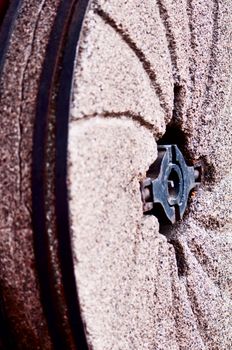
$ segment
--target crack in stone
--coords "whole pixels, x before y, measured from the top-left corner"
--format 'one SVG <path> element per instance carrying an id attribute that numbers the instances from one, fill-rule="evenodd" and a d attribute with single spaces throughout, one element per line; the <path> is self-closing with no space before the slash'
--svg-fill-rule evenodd
<path id="1" fill-rule="evenodd" d="M 186 276 L 188 270 L 188 266 L 187 266 L 185 253 L 183 247 L 179 241 L 172 239 L 174 240 L 169 240 L 168 243 L 172 245 L 174 249 L 176 260 L 178 275 L 179 277 L 184 276 Z"/>
<path id="2" fill-rule="evenodd" d="M 217 63 L 216 52 L 218 49 L 217 44 L 219 40 L 219 4 L 218 0 L 214 0 L 213 17 L 213 23 L 212 40 L 212 44 L 210 50 L 211 51 L 209 64 L 208 68 L 208 72 L 206 80 L 206 87 L 203 105 L 207 105 L 208 103 L 210 91 L 214 83 L 214 79 L 212 79 L 212 73 L 214 69 L 217 65 L 215 64 Z"/>
<path id="3" fill-rule="evenodd" d="M 158 7 L 161 20 L 162 20 L 165 31 L 171 61 L 172 65 L 173 76 L 176 82 L 179 82 L 180 80 L 177 63 L 177 49 L 174 35 L 170 24 L 169 19 L 168 11 L 163 1 L 164 0 L 156 0 L 157 6 Z"/>
<path id="4" fill-rule="evenodd" d="M 195 86 L 195 77 L 194 72 L 197 66 L 196 61 L 193 55 L 196 45 L 196 39 L 193 30 L 193 11 L 192 0 L 187 0 L 186 4 L 187 6 L 188 23 L 190 35 L 190 46 L 192 50 L 192 64 L 189 65 L 189 74 L 191 78 L 190 80 L 191 84 L 190 89 L 191 87 L 191 91 L 193 91 Z"/>

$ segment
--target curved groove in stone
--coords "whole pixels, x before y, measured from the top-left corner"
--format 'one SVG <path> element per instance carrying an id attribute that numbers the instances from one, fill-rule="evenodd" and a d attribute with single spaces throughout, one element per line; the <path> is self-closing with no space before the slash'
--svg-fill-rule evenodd
<path id="1" fill-rule="evenodd" d="M 35 34 L 37 30 L 38 26 L 38 24 L 41 18 L 41 14 L 46 2 L 47 1 L 43 0 L 40 4 L 38 10 L 37 19 L 32 32 L 31 33 L 31 40 L 30 45 L 28 45 L 30 48 L 27 53 L 26 61 L 24 66 L 23 69 L 21 80 L 21 93 L 20 100 L 24 102 L 25 96 L 25 83 L 26 79 L 25 79 L 29 64 L 33 48 L 33 43 L 35 39 Z M 22 163 L 23 163 L 21 154 L 22 150 L 22 142 L 23 136 L 22 138 L 23 130 L 23 122 L 22 118 L 23 114 L 23 106 L 21 102 L 18 118 L 18 123 L 19 141 L 18 150 L 19 182 L 19 198 L 21 203 L 23 198 L 22 193 L 23 193 L 22 188 L 22 182 L 23 178 L 22 169 Z M 27 209 L 29 213 L 31 216 L 31 210 L 27 208 L 26 203 L 24 204 L 26 211 Z"/>
<path id="2" fill-rule="evenodd" d="M 169 22 L 169 17 L 167 9 L 163 1 L 164 0 L 156 0 L 157 5 L 159 10 L 160 15 L 160 19 L 161 17 L 165 29 L 167 41 L 171 59 L 172 65 L 173 75 L 177 80 L 178 78 L 179 81 L 180 77 L 176 77 L 176 72 L 178 72 L 177 57 L 177 52 L 176 48 L 175 37 L 173 33 L 172 29 Z"/>
<path id="3" fill-rule="evenodd" d="M 55 152 L 55 203 L 56 225 L 56 230 L 59 243 L 59 255 L 61 267 L 62 279 L 66 301 L 70 325 L 76 348 L 85 349 L 89 349 L 86 334 L 86 326 L 83 321 L 80 304 L 74 269 L 74 263 L 71 239 L 72 240 L 70 227 L 69 208 L 67 169 L 68 158 L 68 133 L 70 113 L 70 102 L 72 91 L 72 80 L 74 72 L 76 49 L 78 46 L 83 27 L 84 20 L 89 8 L 89 0 L 75 0 L 69 11 L 70 20 L 67 35 L 63 44 L 62 68 L 59 79 L 59 86 L 55 105 L 56 111 Z M 64 7 L 67 0 L 63 1 Z M 62 10 L 60 13 L 62 19 Z"/>
<path id="4" fill-rule="evenodd" d="M 186 281 L 186 277 L 179 277 L 175 258 L 171 257 L 171 265 L 172 269 L 171 273 L 172 287 L 173 302 L 174 310 L 174 316 L 176 324 L 176 330 L 178 338 L 180 350 L 184 350 L 188 349 L 195 350 L 207 350 L 204 344 L 198 328 L 199 327 L 198 322 L 194 314 L 188 297 L 185 283 Z"/>
<path id="5" fill-rule="evenodd" d="M 182 276 L 181 278 L 184 282 L 184 287 L 186 292 L 188 303 L 192 313 L 193 316 L 194 314 L 194 321 L 203 343 L 206 348 L 207 348 L 207 346 L 204 339 L 205 339 L 205 330 L 201 323 L 201 319 L 197 310 L 196 298 L 193 296 L 195 295 L 192 290 L 189 289 L 188 283 L 189 271 L 184 278 Z M 193 256 L 193 260 L 195 257 L 195 255 L 190 253 L 189 249 L 187 248 L 186 250 L 187 244 L 187 242 L 182 240 L 178 240 L 179 243 L 185 255 L 186 259 L 187 268 L 189 269 L 190 268 L 189 263 L 189 258 L 190 260 Z"/>
<path id="6" fill-rule="evenodd" d="M 146 121 L 142 116 L 138 114 L 134 114 L 133 112 L 127 110 L 127 111 L 120 112 L 106 111 L 103 113 L 97 113 L 89 115 L 83 115 L 81 119 L 74 119 L 73 118 L 72 123 L 78 123 L 78 124 L 86 121 L 92 119 L 99 117 L 106 118 L 126 119 L 130 119 L 137 123 L 139 125 L 151 131 L 154 131 L 154 125 Z"/>
<path id="7" fill-rule="evenodd" d="M 193 246 L 188 245 L 191 252 L 193 254 L 202 270 L 208 277 L 211 281 L 214 281 L 214 278 L 212 278 L 216 276 L 211 277 L 210 273 L 209 272 L 204 266 L 206 263 L 207 261 L 207 266 L 213 271 L 214 266 L 213 265 L 212 261 L 212 257 L 209 256 L 208 251 L 207 253 L 204 249 L 204 245 L 199 243 L 200 244 L 195 243 Z M 215 284 L 216 288 L 217 287 L 219 286 Z"/>
<path id="8" fill-rule="evenodd" d="M 70 123 L 69 132 L 69 164 L 68 171 L 70 216 L 70 223 L 73 240 L 73 246 L 77 283 L 83 316 L 87 329 L 87 336 L 93 349 L 148 349 L 152 349 L 155 338 L 153 330 L 154 320 L 153 310 L 155 306 L 153 299 L 153 292 L 155 288 L 156 265 L 159 239 L 166 240 L 158 234 L 158 223 L 154 217 L 143 217 L 139 180 L 145 172 L 150 163 L 156 156 L 156 146 L 152 133 L 131 119 L 105 118 L 100 117 L 86 121 L 82 119 L 81 123 L 74 121 Z"/>
<path id="9" fill-rule="evenodd" d="M 217 284 L 209 277 L 208 273 L 204 271 L 202 265 L 188 247 L 187 241 L 182 241 L 183 247 L 186 253 L 189 272 L 187 276 L 185 285 L 190 305 L 197 320 L 199 326 L 198 328 L 206 346 L 210 348 L 219 348 L 224 350 L 228 350 L 228 346 L 231 336 L 230 332 L 228 336 L 225 340 L 221 330 L 225 328 L 227 321 L 223 319 L 223 315 L 225 308 L 230 313 L 232 306 L 229 299 L 222 296 L 221 291 Z M 221 322 L 218 322 L 219 318 Z"/>
<path id="10" fill-rule="evenodd" d="M 206 85 L 205 89 L 204 98 L 202 105 L 207 105 L 209 102 L 209 97 L 210 91 L 214 83 L 214 79 L 212 77 L 212 72 L 214 71 L 214 67 L 216 67 L 217 59 L 215 52 L 216 51 L 218 50 L 217 44 L 219 39 L 218 35 L 219 27 L 218 19 L 219 15 L 219 0 L 214 0 L 213 17 L 213 22 L 212 39 L 211 52 L 208 71 L 206 81 Z"/>
<path id="11" fill-rule="evenodd" d="M 219 286 L 211 276 L 209 272 L 205 267 L 204 269 L 204 264 L 202 260 L 200 259 L 199 254 L 199 253 L 197 254 L 194 250 L 190 248 L 189 244 L 186 243 L 188 247 L 189 251 L 189 253 L 191 253 L 195 260 L 195 262 L 198 266 L 200 271 L 201 270 L 202 271 L 202 275 L 203 275 L 213 284 L 215 288 L 219 290 L 221 294 L 220 286 L 219 288 Z M 198 248 L 201 252 L 203 251 L 203 247 L 199 245 Z M 207 255 L 204 254 L 203 259 L 206 258 L 208 258 Z"/>
<path id="12" fill-rule="evenodd" d="M 106 111 L 120 113 L 125 111 L 142 116 L 145 120 L 154 125 L 154 132 L 156 136 L 162 134 L 165 129 L 165 114 L 151 82 L 142 65 L 135 54 L 121 38 L 119 34 L 110 26 L 106 24 L 102 18 L 90 9 L 86 19 L 83 36 L 77 49 L 77 53 L 73 79 L 73 93 L 71 99 L 70 120 L 79 119 L 86 115 L 101 114 Z"/>
<path id="13" fill-rule="evenodd" d="M 49 329 L 54 345 L 56 349 L 72 348 L 74 339 L 77 348 L 80 338 L 84 338 L 80 314 L 78 307 L 78 298 L 76 294 L 75 283 L 73 272 L 71 248 L 68 234 L 63 232 L 62 240 L 60 237 L 60 231 L 57 226 L 58 247 L 63 287 L 64 291 L 63 305 L 59 305 L 59 291 L 53 281 L 54 278 L 52 269 L 50 267 L 51 262 L 50 249 L 46 221 L 46 174 L 45 170 L 46 166 L 46 147 L 48 127 L 48 121 L 51 110 L 51 104 L 59 65 L 66 57 L 66 53 L 70 46 L 76 48 L 76 32 L 79 35 L 88 1 L 62 0 L 59 5 L 47 48 L 37 98 L 35 122 L 33 139 L 32 188 L 32 213 L 34 246 L 37 268 L 40 286 L 41 298 Z M 62 86 L 64 96 L 69 98 L 71 81 L 71 77 L 66 84 L 64 88 L 62 77 L 66 74 L 66 69 L 73 74 L 70 65 L 63 64 L 59 78 L 59 87 L 57 101 L 59 105 L 60 91 Z M 59 132 L 60 125 L 63 121 L 62 117 L 62 113 L 66 115 L 69 111 L 69 105 L 63 103 L 63 108 L 60 110 L 55 110 L 56 120 L 56 128 Z M 63 325 L 66 322 L 73 332 L 71 340 L 67 337 L 66 330 L 67 324 Z M 67 308 L 68 317 L 62 313 L 64 308 Z M 74 55 L 69 56 L 72 64 L 74 61 Z M 66 130 L 64 122 L 63 126 L 64 134 Z M 63 212 L 62 220 L 65 220 Z M 64 257 L 63 249 L 66 249 Z M 78 23 L 74 30 L 74 25 Z M 79 326 L 74 328 L 74 324 Z M 67 281 L 70 277 L 68 286 Z M 67 152 L 64 148 L 63 152 Z"/>
<path id="14" fill-rule="evenodd" d="M 192 54 L 193 64 L 189 66 L 190 76 L 192 76 L 192 85 L 193 83 L 192 90 L 193 90 L 195 85 L 195 81 L 193 71 L 193 67 L 195 67 L 196 63 L 193 54 L 196 44 L 195 36 L 193 32 L 193 9 L 192 4 L 193 0 L 187 0 L 186 2 L 188 18 L 188 22 L 190 34 L 190 46 L 192 50 L 193 51 L 189 54 Z"/>
<path id="15" fill-rule="evenodd" d="M 156 92 L 157 97 L 159 98 L 161 107 L 163 108 L 165 113 L 168 115 L 170 114 L 168 103 L 164 101 L 159 97 L 163 96 L 162 90 L 160 85 L 157 81 L 157 78 L 156 73 L 151 67 L 151 63 L 147 60 L 143 51 L 137 47 L 136 43 L 132 41 L 132 40 L 129 35 L 122 30 L 117 24 L 114 19 L 107 14 L 99 5 L 95 10 L 95 14 L 96 13 L 103 19 L 105 23 L 109 25 L 119 34 L 122 39 L 129 47 L 134 53 L 143 66 L 145 72 L 150 80 L 152 85 L 154 88 Z"/>
<path id="16" fill-rule="evenodd" d="M 186 133 L 195 149 L 199 149 L 199 144 L 192 139 L 190 139 L 193 133 L 193 129 L 198 127 L 197 123 L 200 118 L 199 106 L 202 105 L 202 99 L 207 88 L 207 78 L 210 82 L 210 67 L 206 65 L 210 58 L 212 68 L 214 64 L 216 47 L 215 40 L 211 43 L 211 32 L 213 27 L 213 39 L 217 33 L 218 28 L 217 17 L 217 5 L 215 2 L 213 26 L 211 20 L 211 10 L 213 6 L 212 2 L 205 9 L 203 2 L 189 0 L 187 3 L 187 13 L 185 16 L 188 22 L 185 26 L 189 32 L 190 42 L 185 43 L 187 47 L 186 52 L 189 59 L 189 65 L 186 60 L 185 70 L 180 71 L 186 73 L 181 76 L 182 80 L 185 84 L 187 92 L 189 96 L 182 95 L 181 98 L 189 98 L 191 107 L 186 111 L 186 121 L 187 127 L 184 125 Z M 188 328 L 190 340 L 186 338 L 189 343 L 189 349 L 208 349 L 208 339 L 206 340 L 204 327 L 208 325 L 213 328 L 213 323 L 210 318 L 213 308 L 208 301 L 206 296 L 202 295 L 201 291 L 197 289 L 202 282 L 201 275 L 205 278 L 205 283 L 210 283 L 216 294 L 215 305 L 220 304 L 224 305 L 219 296 L 220 288 L 215 281 L 210 273 L 211 269 L 211 264 L 209 270 L 204 266 L 204 262 L 198 257 L 196 252 L 189 246 L 187 250 L 183 248 L 184 253 L 181 259 L 177 256 L 182 254 L 176 248 L 177 261 L 182 259 L 176 268 L 176 277 L 184 290 L 185 287 L 188 300 L 182 308 L 192 309 L 188 314 L 191 324 Z M 132 37 L 133 32 L 127 33 L 129 26 L 127 22 L 123 16 L 117 16 L 117 7 L 116 2 L 112 1 L 112 9 L 110 9 L 111 2 L 103 11 L 101 7 L 94 11 L 117 32 L 124 41 L 126 36 L 126 43 L 133 51 L 144 67 L 144 63 L 145 51 L 143 52 L 144 56 L 138 55 L 137 52 L 138 42 Z M 169 45 L 169 51 L 175 52 L 171 58 L 173 71 L 176 69 L 179 63 L 177 56 L 183 47 L 178 45 L 178 38 L 173 30 L 172 14 L 175 18 L 174 21 L 179 18 L 173 10 L 168 13 L 168 8 L 163 0 L 157 0 L 157 4 L 159 8 L 160 14 L 166 31 L 166 35 Z M 121 113 L 115 113 L 109 109 L 104 113 L 94 113 L 88 114 L 83 113 L 83 123 L 85 118 L 90 119 L 99 116 L 105 118 L 119 118 L 128 117 L 134 120 L 144 127 L 142 120 L 137 120 L 132 113 L 126 110 Z M 208 207 L 212 204 L 204 200 L 207 207 L 201 208 L 201 202 L 195 209 L 195 216 L 198 209 L 200 216 L 204 215 L 204 211 L 208 216 Z M 196 273 L 192 267 L 187 266 L 189 259 L 194 260 L 199 273 Z M 200 302 L 205 303 L 205 313 L 200 314 L 200 308 L 197 302 L 197 298 L 200 298 Z M 202 25 L 207 33 L 205 40 L 201 40 L 200 31 Z M 179 322 L 179 327 L 182 328 L 188 320 L 185 314 L 185 318 Z M 217 323 L 224 322 L 219 314 L 215 321 L 215 326 L 217 329 Z M 210 341 L 209 346 L 217 344 L 218 340 L 216 334 L 214 339 Z M 186 219 L 179 228 L 178 235 L 186 226 Z M 187 282 L 192 278 L 193 281 L 191 286 L 193 291 L 188 289 Z M 204 45 L 206 45 L 207 51 L 201 62 L 201 50 L 204 54 Z M 204 16 L 204 9 L 208 14 L 210 19 L 208 24 Z M 191 341 L 195 336 L 199 340 L 192 346 Z M 202 260 L 211 259 L 207 254 L 203 254 Z M 129 11 L 133 9 L 133 3 L 129 3 L 128 8 Z M 186 349 L 181 338 L 180 342 L 182 345 L 179 349 Z M 201 87 L 197 85 L 202 75 Z M 181 263 L 184 262 L 186 266 L 182 270 Z M 198 219 L 199 226 L 198 230 L 203 229 Z M 214 170 L 208 165 L 208 169 L 213 173 Z M 202 196 L 204 196 L 207 190 L 205 187 Z M 155 68 L 156 78 L 158 75 L 158 70 Z M 199 14 L 199 23 L 195 20 Z M 203 133 L 199 133 L 201 138 L 204 138 Z M 204 248 L 204 242 L 202 242 L 202 248 Z M 119 10 L 123 13 L 124 8 Z M 73 122 L 80 122 L 78 121 L 73 119 Z M 184 334 L 181 328 L 180 333 Z M 148 125 L 149 130 L 152 125 Z M 215 251 L 220 253 L 220 249 Z M 178 277 L 178 267 L 180 276 Z M 90 75 L 91 70 L 87 71 Z M 190 305 L 186 307 L 186 303 Z M 190 115 L 190 120 L 187 120 Z M 206 220 L 203 217 L 203 222 Z M 179 306 L 181 310 L 182 305 Z M 158 323 L 157 328 L 160 327 Z M 196 290 L 194 289 L 196 284 Z M 209 320 L 207 318 L 209 314 Z"/>
<path id="17" fill-rule="evenodd" d="M 191 309 L 192 315 L 193 315 L 196 328 L 199 333 L 201 339 L 203 344 L 207 350 L 207 344 L 205 343 L 204 336 L 204 327 L 203 329 L 199 319 L 199 315 L 196 311 L 196 306 L 192 296 L 191 293 L 185 283 L 185 289 L 187 296 L 188 301 L 190 309 Z"/>

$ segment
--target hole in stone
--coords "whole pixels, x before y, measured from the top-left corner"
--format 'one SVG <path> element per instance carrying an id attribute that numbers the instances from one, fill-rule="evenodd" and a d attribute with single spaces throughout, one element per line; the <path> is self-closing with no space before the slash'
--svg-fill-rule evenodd
<path id="1" fill-rule="evenodd" d="M 166 132 L 157 142 L 158 145 L 176 144 L 183 154 L 187 164 L 190 165 L 196 164 L 187 147 L 188 142 L 186 134 L 182 131 L 180 126 L 176 123 L 170 122 L 166 127 Z M 215 176 L 216 172 L 214 165 L 208 162 L 205 156 L 201 156 L 197 162 L 201 167 L 200 182 L 209 185 L 215 182 L 216 180 Z"/>
<path id="2" fill-rule="evenodd" d="M 185 134 L 178 125 L 171 122 L 171 123 L 166 126 L 166 131 L 164 135 L 158 140 L 157 144 L 160 145 L 164 145 L 173 144 L 177 145 L 179 149 L 180 149 L 184 156 L 186 161 L 191 163 L 191 158 L 189 153 L 187 149 L 187 137 Z"/>

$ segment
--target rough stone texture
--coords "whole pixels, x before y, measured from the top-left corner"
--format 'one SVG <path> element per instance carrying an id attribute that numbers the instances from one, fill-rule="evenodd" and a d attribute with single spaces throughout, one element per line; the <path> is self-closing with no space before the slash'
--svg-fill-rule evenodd
<path id="1" fill-rule="evenodd" d="M 0 100 L 1 120 L 0 143 L 0 195 L 1 199 L 0 208 L 0 284 L 7 315 L 16 344 L 19 349 L 51 349 L 51 344 L 39 297 L 39 291 L 35 269 L 33 246 L 33 237 L 31 223 L 31 164 L 32 140 L 36 100 L 38 84 L 45 52 L 58 1 L 54 0 L 42 1 L 33 1 L 25 0 L 22 6 L 12 34 L 1 81 L 1 95 Z"/>
<path id="2" fill-rule="evenodd" d="M 78 288 L 85 307 L 84 320 L 87 324 L 88 333 L 93 334 L 94 339 L 88 339 L 97 349 L 108 348 L 145 349 L 153 344 L 155 334 L 147 334 L 146 329 L 153 320 L 154 303 L 149 301 L 155 291 L 153 282 L 158 271 L 150 269 L 146 271 L 147 267 L 157 263 L 156 259 L 159 246 L 163 241 L 158 239 L 150 242 L 153 232 L 153 227 L 157 225 L 155 218 L 149 218 L 143 223 L 141 219 L 142 214 L 140 201 L 139 178 L 148 166 L 154 160 L 156 153 L 152 134 L 144 128 L 127 119 L 96 118 L 77 123 L 70 130 L 69 140 L 71 149 L 77 149 L 77 152 L 70 152 L 70 208 L 73 216 L 72 225 L 74 232 L 73 243 L 78 254 L 77 258 L 81 265 L 77 270 Z M 140 293 L 143 284 L 147 279 L 150 289 L 144 289 L 144 293 L 149 293 L 143 297 Z M 144 260 L 144 254 L 150 243 L 153 253 Z M 140 310 L 142 302 L 143 313 L 137 312 L 137 319 L 134 319 L 134 310 Z M 109 320 L 105 316 L 105 312 L 109 312 Z M 79 200 L 75 201 L 77 193 Z M 140 151 L 144 147 L 144 154 Z M 143 238 L 143 231 L 147 238 Z"/>
<path id="3" fill-rule="evenodd" d="M 227 350 L 232 349 L 232 229 L 231 192 L 232 188 L 231 95 L 231 1 L 213 0 L 143 0 L 94 0 L 87 15 L 77 55 L 70 114 L 68 178 L 73 249 L 77 284 L 83 318 L 89 343 L 94 350 L 110 349 Z M 25 0 L 13 31 L 1 81 L 0 176 L 0 288 L 17 347 L 23 349 L 52 349 L 39 297 L 39 290 L 35 272 L 31 220 L 31 162 L 32 136 L 38 83 L 49 34 L 59 0 Z M 139 183 L 156 156 L 156 142 L 165 131 L 165 126 L 170 122 L 183 130 L 186 136 L 186 145 L 191 161 L 203 160 L 206 178 L 199 191 L 191 198 L 189 211 L 182 222 L 174 227 L 159 227 L 155 217 L 143 217 Z M 54 198 L 47 198 L 47 206 Z M 52 216 L 52 209 L 47 216 Z"/>
<path id="4" fill-rule="evenodd" d="M 232 163 L 231 118 L 231 3 L 227 1 L 131 1 L 100 0 L 95 2 L 88 14 L 78 52 L 74 77 L 69 137 L 69 170 L 70 204 L 77 285 L 88 338 L 93 349 L 133 349 L 228 350 L 232 348 L 232 263 L 231 167 Z M 192 162 L 201 159 L 204 163 L 206 177 L 199 191 L 191 198 L 190 209 L 183 221 L 174 228 L 160 227 L 160 234 L 155 218 L 143 217 L 139 192 L 139 179 L 145 175 L 152 148 L 170 120 L 185 132 L 187 139 L 186 145 Z"/>
<path id="5" fill-rule="evenodd" d="M 156 94 L 156 88 L 153 84 L 153 79 L 150 79 L 150 70 L 146 71 L 142 60 L 138 57 L 137 50 L 131 49 L 127 42 L 122 39 L 120 34 L 110 24 L 106 24 L 103 18 L 97 15 L 90 9 L 87 17 L 82 37 L 83 39 L 77 59 L 77 66 L 80 62 L 81 68 L 74 73 L 74 84 L 76 93 L 71 108 L 71 117 L 80 118 L 94 114 L 115 115 L 130 115 L 132 118 L 140 120 L 151 128 L 155 128 L 157 133 L 164 131 L 164 119 L 165 113 Z M 172 83 L 169 77 L 162 77 L 164 82 Z"/>

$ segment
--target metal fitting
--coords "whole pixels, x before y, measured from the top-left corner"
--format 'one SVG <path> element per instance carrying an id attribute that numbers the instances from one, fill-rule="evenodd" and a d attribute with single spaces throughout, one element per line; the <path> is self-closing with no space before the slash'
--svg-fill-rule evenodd
<path id="1" fill-rule="evenodd" d="M 200 165 L 188 166 L 187 165 L 183 156 L 177 145 L 160 145 L 158 148 L 158 157 L 154 164 L 150 168 L 147 174 L 148 177 L 141 183 L 141 190 L 143 205 L 143 210 L 145 214 L 152 214 L 156 216 L 161 223 L 170 223 L 174 224 L 177 221 L 182 219 L 187 206 L 188 198 L 191 190 L 200 184 L 202 175 L 202 170 Z"/>

